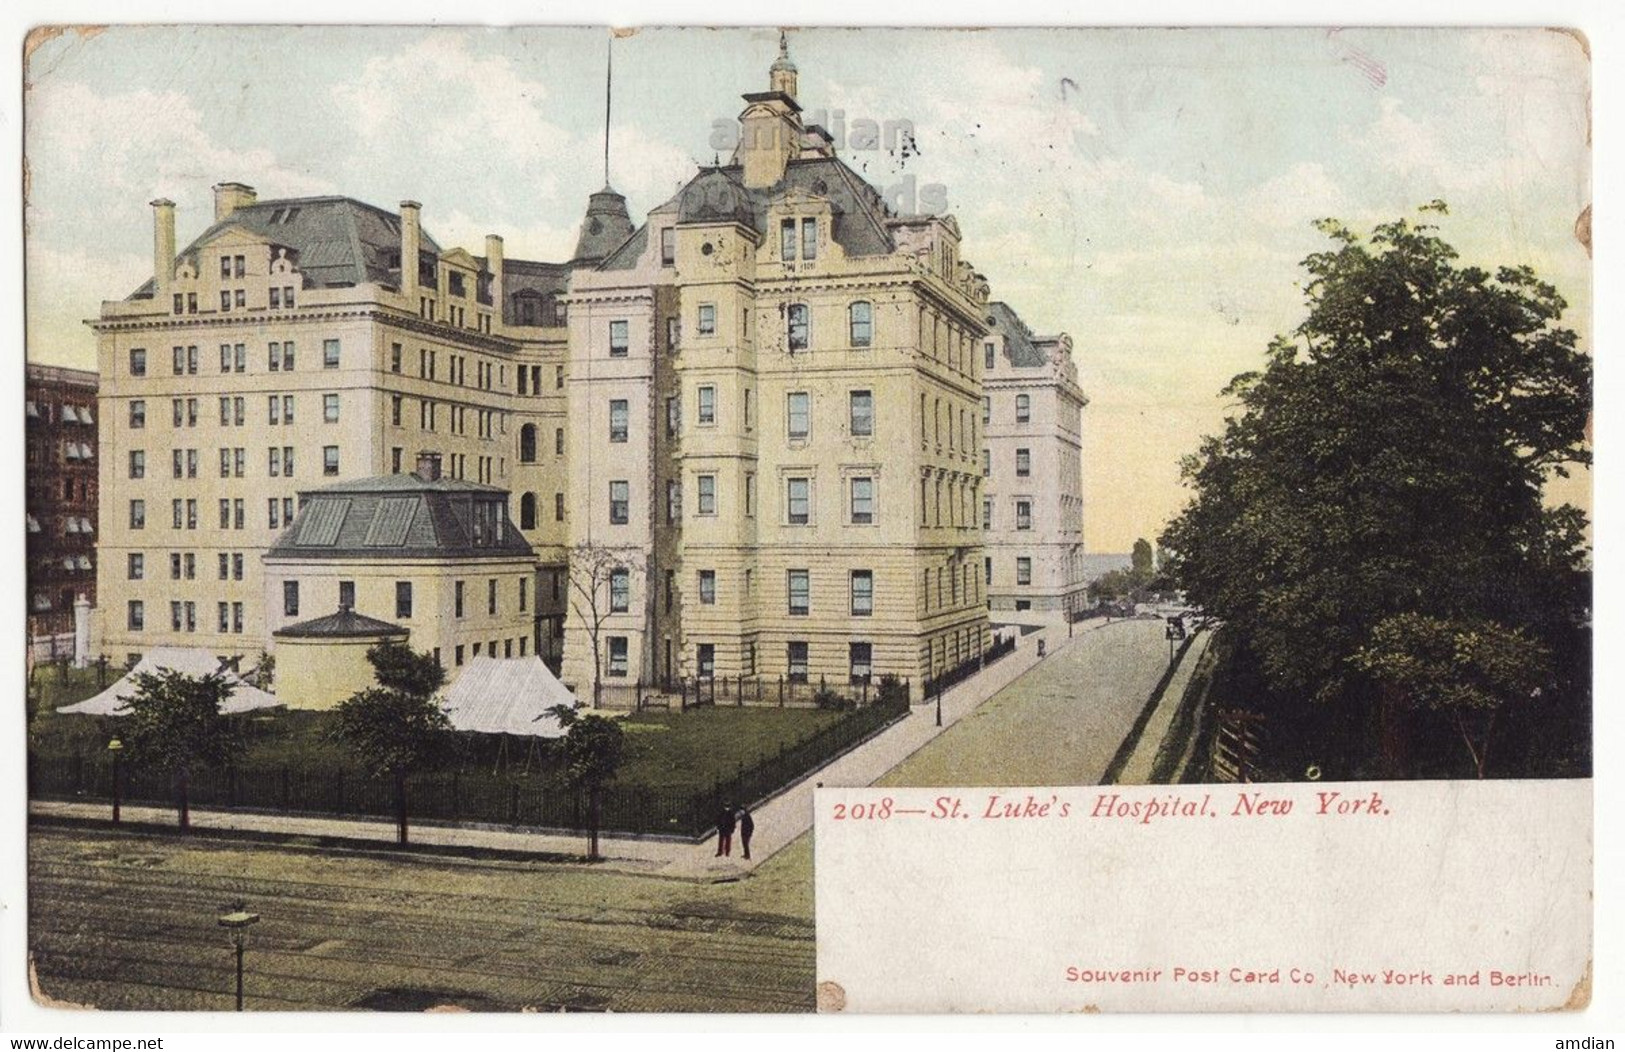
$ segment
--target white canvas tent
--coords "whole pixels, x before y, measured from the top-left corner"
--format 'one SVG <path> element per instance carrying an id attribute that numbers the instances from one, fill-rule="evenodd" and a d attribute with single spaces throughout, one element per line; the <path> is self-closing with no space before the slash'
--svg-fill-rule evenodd
<path id="1" fill-rule="evenodd" d="M 219 659 L 211 651 L 195 648 L 155 648 L 142 656 L 136 667 L 107 689 L 89 699 L 56 709 L 58 713 L 112 716 L 126 715 L 126 702 L 138 692 L 134 677 L 140 672 L 153 673 L 169 670 L 196 677 L 221 672 Z M 224 714 L 234 714 L 283 704 L 276 697 L 246 683 L 234 673 L 227 670 L 222 673 L 234 689 L 220 709 Z"/>
<path id="2" fill-rule="evenodd" d="M 539 658 L 499 659 L 481 655 L 472 659 L 455 681 L 444 698 L 445 709 L 455 730 L 544 738 L 557 738 L 567 733 L 556 717 L 546 710 L 561 704 L 574 708 L 577 704 L 575 697 L 547 668 Z"/>

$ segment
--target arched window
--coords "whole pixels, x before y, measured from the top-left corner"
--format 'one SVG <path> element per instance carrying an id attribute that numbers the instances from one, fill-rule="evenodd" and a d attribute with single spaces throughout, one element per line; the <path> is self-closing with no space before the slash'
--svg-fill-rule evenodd
<path id="1" fill-rule="evenodd" d="M 532 530 L 536 528 L 537 518 L 537 504 L 535 494 L 528 492 L 521 495 L 519 517 L 521 530 Z"/>
<path id="2" fill-rule="evenodd" d="M 850 345 L 854 347 L 867 347 L 871 345 L 872 337 L 872 305 L 866 301 L 857 301 L 849 306 L 849 316 Z"/>
<path id="3" fill-rule="evenodd" d="M 521 427 L 520 432 L 519 459 L 521 463 L 534 463 L 536 459 L 537 437 L 536 425 L 527 423 Z"/>

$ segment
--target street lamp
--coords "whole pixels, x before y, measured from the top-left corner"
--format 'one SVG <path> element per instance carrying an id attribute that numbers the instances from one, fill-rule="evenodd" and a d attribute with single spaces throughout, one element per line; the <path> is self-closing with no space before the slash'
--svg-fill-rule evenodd
<path id="1" fill-rule="evenodd" d="M 121 756 L 124 747 L 120 739 L 114 738 L 109 741 L 107 748 L 112 757 L 113 799 L 112 806 L 112 822 L 116 825 L 120 824 L 121 818 Z"/>
<path id="2" fill-rule="evenodd" d="M 244 998 L 243 963 L 247 929 L 260 920 L 260 914 L 247 912 L 240 902 L 232 911 L 221 915 L 218 919 L 219 926 L 228 929 L 231 933 L 235 949 L 236 977 L 236 1011 L 243 1012 Z"/>

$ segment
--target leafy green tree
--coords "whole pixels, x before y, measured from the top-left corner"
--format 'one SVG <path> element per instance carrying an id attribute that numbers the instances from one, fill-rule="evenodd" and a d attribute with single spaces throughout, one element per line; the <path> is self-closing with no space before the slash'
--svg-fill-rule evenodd
<path id="1" fill-rule="evenodd" d="M 1369 643 L 1356 652 L 1351 662 L 1391 695 L 1396 704 L 1443 712 L 1457 729 L 1471 757 L 1477 777 L 1484 778 L 1497 718 L 1509 705 L 1539 697 L 1550 676 L 1548 648 L 1523 633 L 1492 622 L 1461 622 L 1415 614 L 1402 614 L 1382 620 L 1373 630 Z"/>
<path id="2" fill-rule="evenodd" d="M 1271 343 L 1263 369 L 1237 376 L 1225 390 L 1237 409 L 1182 467 L 1195 497 L 1161 538 L 1173 578 L 1192 600 L 1232 628 L 1278 704 L 1272 734 L 1318 725 L 1325 755 L 1357 777 L 1376 759 L 1389 776 L 1405 775 L 1406 713 L 1353 659 L 1385 619 L 1409 612 L 1467 622 L 1492 621 L 1547 642 L 1573 633 L 1586 607 L 1584 515 L 1573 507 L 1548 507 L 1541 496 L 1547 478 L 1591 459 L 1583 436 L 1592 398 L 1590 362 L 1560 319 L 1566 303 L 1527 267 L 1463 267 L 1432 225 L 1400 219 L 1361 237 L 1333 220 L 1317 224 L 1333 244 L 1305 260 L 1307 317 L 1294 332 Z"/>
<path id="3" fill-rule="evenodd" d="M 583 713 L 569 706 L 557 705 L 548 710 L 568 729 L 565 740 L 565 774 L 570 784 L 587 793 L 589 805 L 589 861 L 600 860 L 599 839 L 602 816 L 602 793 L 605 786 L 615 778 L 624 756 L 625 740 L 623 729 L 616 720 L 593 713 Z"/>
<path id="4" fill-rule="evenodd" d="M 220 711 L 234 688 L 221 674 L 196 677 L 168 669 L 152 673 L 142 672 L 134 678 L 136 693 L 126 702 L 127 714 L 120 718 L 120 735 L 133 764 L 170 773 L 174 777 L 180 829 L 189 830 L 189 787 L 192 771 L 198 767 L 217 767 L 231 764 L 241 753 L 242 743 L 231 720 Z"/>
<path id="5" fill-rule="evenodd" d="M 435 695 L 445 683 L 445 672 L 430 654 L 417 654 L 402 643 L 384 643 L 369 649 L 367 656 L 379 685 L 358 692 L 338 704 L 336 736 L 360 761 L 372 777 L 392 780 L 396 803 L 398 844 L 408 843 L 407 777 L 412 773 L 441 765 L 449 754 L 451 746 L 450 721 Z"/>
<path id="6" fill-rule="evenodd" d="M 1143 538 L 1138 538 L 1132 547 L 1131 556 L 1131 568 L 1136 576 L 1143 576 L 1148 580 L 1154 571 L 1154 550 L 1150 542 Z"/>

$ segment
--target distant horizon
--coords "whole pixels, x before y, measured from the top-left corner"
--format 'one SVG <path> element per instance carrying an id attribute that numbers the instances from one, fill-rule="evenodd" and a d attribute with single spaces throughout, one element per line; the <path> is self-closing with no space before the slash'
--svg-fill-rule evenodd
<path id="1" fill-rule="evenodd" d="M 1155 538 L 1185 502 L 1178 461 L 1224 425 L 1220 390 L 1233 375 L 1260 366 L 1269 340 L 1303 317 L 1300 260 L 1327 244 L 1310 223 L 1333 215 L 1362 230 L 1441 197 L 1451 206 L 1439 229 L 1470 264 L 1529 264 L 1571 303 L 1566 322 L 1590 348 L 1591 262 L 1574 229 L 1590 198 L 1588 57 L 1572 34 L 1535 29 L 886 30 L 804 29 L 788 33 L 804 109 L 840 125 L 847 163 L 879 189 L 929 204 L 938 193 L 965 233 L 964 255 L 1037 333 L 1070 333 L 1088 406 L 1084 411 L 1085 550 L 1111 554 Z M 246 181 L 268 198 L 336 193 L 391 210 L 404 197 L 424 202 L 424 224 L 445 246 L 478 250 L 486 233 L 501 233 L 513 258 L 566 260 L 590 194 L 603 184 L 605 28 L 116 26 L 93 35 L 67 31 L 28 56 L 28 361 L 94 369 L 94 337 L 81 322 L 151 277 L 151 198 L 176 200 L 182 245 L 210 225 L 213 183 Z M 779 35 L 772 29 L 644 29 L 616 39 L 609 173 L 638 221 L 722 151 L 717 137 L 741 109 L 740 93 L 762 90 Z M 1591 512 L 1591 472 L 1578 469 L 1550 492 Z M 913 126 L 911 145 L 864 140 L 863 122 Z"/>

